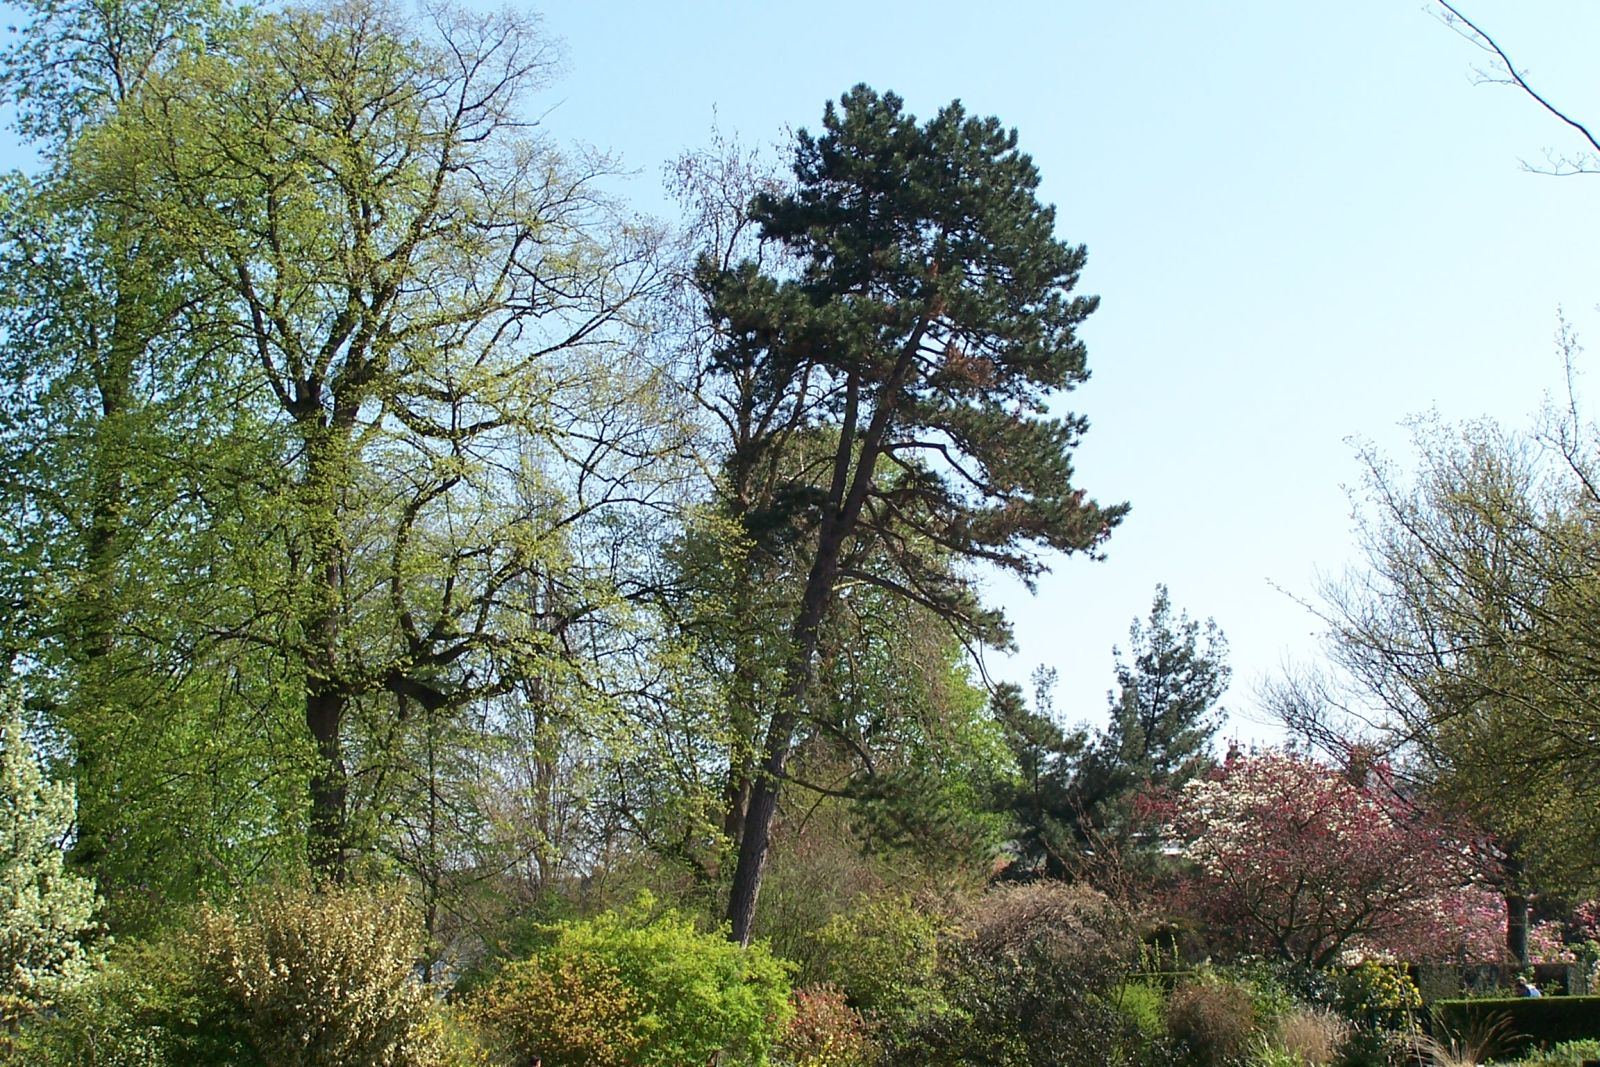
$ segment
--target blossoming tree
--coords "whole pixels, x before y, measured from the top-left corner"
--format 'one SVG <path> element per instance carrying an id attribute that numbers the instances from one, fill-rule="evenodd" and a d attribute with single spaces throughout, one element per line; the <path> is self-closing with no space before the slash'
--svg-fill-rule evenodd
<path id="1" fill-rule="evenodd" d="M 1397 954 L 1411 958 L 1479 958 L 1496 953 L 1493 918 L 1485 933 L 1465 837 L 1403 797 L 1380 767 L 1342 771 L 1290 752 L 1268 751 L 1247 755 L 1235 752 L 1212 774 L 1150 804 L 1195 870 L 1178 892 L 1180 903 L 1238 949 L 1321 967 L 1349 952 Z"/>

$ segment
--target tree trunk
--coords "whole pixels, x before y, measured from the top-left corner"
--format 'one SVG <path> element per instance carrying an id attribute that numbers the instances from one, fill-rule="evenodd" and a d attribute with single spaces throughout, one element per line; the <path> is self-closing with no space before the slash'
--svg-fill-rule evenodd
<path id="1" fill-rule="evenodd" d="M 346 769 L 342 756 L 341 726 L 346 702 L 345 697 L 322 686 L 313 685 L 308 688 L 305 705 L 306 726 L 315 746 L 317 765 L 309 780 L 310 808 L 307 845 L 307 859 L 313 871 L 336 882 L 343 881 L 347 859 L 347 788 Z"/>
<path id="2" fill-rule="evenodd" d="M 1509 952 L 1514 958 L 1519 969 L 1526 969 L 1529 965 L 1528 935 L 1529 899 L 1519 892 L 1507 891 L 1505 898 L 1507 916 L 1506 927 L 1506 945 Z"/>
<path id="3" fill-rule="evenodd" d="M 126 265 L 117 259 L 116 294 L 107 351 L 94 367 L 95 386 L 99 397 L 99 418 L 94 430 L 91 457 L 92 498 L 83 560 L 86 583 L 79 589 L 78 646 L 84 662 L 76 704 L 90 715 L 113 699 L 110 693 L 112 661 L 121 609 L 118 603 L 117 570 L 123 551 L 126 498 L 125 468 L 130 461 L 129 404 L 134 366 L 148 344 L 147 327 L 139 316 L 143 310 L 128 283 Z M 79 801 L 75 841 L 69 859 L 78 866 L 93 867 L 106 856 L 109 828 L 98 800 L 98 788 L 107 778 L 94 723 L 88 721 L 75 731 L 75 772 Z"/>
<path id="4" fill-rule="evenodd" d="M 348 784 L 342 749 L 342 725 L 349 698 L 340 684 L 341 601 L 343 569 L 342 539 L 339 527 L 339 483 L 345 473 L 342 465 L 344 441 L 337 423 L 331 428 L 320 425 L 321 410 L 315 407 L 302 422 L 306 443 L 307 467 L 302 489 L 313 568 L 307 579 L 310 606 L 302 629 L 305 637 L 305 724 L 314 746 L 317 763 L 308 783 L 310 804 L 306 858 L 313 871 L 338 883 L 345 877 L 349 843 L 347 820 Z M 315 388 L 303 392 L 315 397 Z"/>
<path id="5" fill-rule="evenodd" d="M 836 581 L 843 542 L 843 523 L 826 523 L 820 535 L 817 555 L 793 629 L 792 644 L 786 666 L 780 707 L 773 718 L 764 743 L 760 771 L 751 783 L 739 841 L 738 861 L 730 889 L 728 913 L 731 940 L 748 945 L 752 932 L 754 912 L 764 874 L 781 781 L 792 746 L 794 732 L 811 689 L 821 626 Z"/>

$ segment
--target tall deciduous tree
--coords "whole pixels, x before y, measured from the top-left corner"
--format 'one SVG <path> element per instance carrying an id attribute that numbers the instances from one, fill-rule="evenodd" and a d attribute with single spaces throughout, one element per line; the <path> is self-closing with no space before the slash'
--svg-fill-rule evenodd
<path id="1" fill-rule="evenodd" d="M 314 866 L 337 875 L 367 834 L 354 816 L 375 814 L 400 745 L 427 719 L 505 695 L 563 653 L 560 634 L 595 608 L 595 599 L 567 583 L 574 534 L 621 495 L 645 493 L 657 445 L 646 383 L 600 358 L 626 339 L 626 311 L 652 279 L 650 234 L 615 217 L 590 188 L 601 161 L 566 157 L 530 134 L 519 110 L 550 64 L 548 51 L 532 25 L 509 15 L 470 15 L 437 7 L 413 24 L 381 4 L 356 1 L 262 15 L 227 48 L 190 52 L 132 99 L 106 134 L 100 157 L 128 154 L 145 161 L 150 181 L 140 201 L 191 271 L 221 293 L 223 322 L 248 354 L 255 387 L 249 399 L 282 434 L 286 448 L 235 528 L 254 541 L 250 612 L 218 622 L 218 638 L 272 650 L 284 666 L 309 746 L 309 856 Z"/>
<path id="2" fill-rule="evenodd" d="M 715 368 L 746 380 L 771 410 L 801 412 L 822 434 L 823 460 L 785 497 L 804 583 L 786 627 L 781 686 L 763 716 L 756 774 L 746 806 L 728 912 L 734 938 L 750 938 L 774 813 L 798 725 L 814 684 L 825 621 L 840 581 L 863 581 L 917 601 L 976 635 L 1000 640 L 997 618 L 982 609 L 951 563 L 987 562 L 1030 577 L 1042 568 L 1033 550 L 1093 551 L 1121 517 L 1123 507 L 1099 507 L 1072 485 L 1069 454 L 1087 425 L 1080 416 L 1049 417 L 1050 394 L 1086 378 L 1085 351 L 1075 332 L 1096 301 L 1072 295 L 1085 253 L 1055 237 L 1055 211 L 1037 201 L 1037 169 L 996 119 L 973 119 L 956 103 L 920 125 L 893 95 L 854 88 L 824 113 L 822 135 L 798 135 L 792 193 L 758 196 L 751 212 L 763 238 L 793 255 L 793 269 L 766 272 L 755 262 L 704 261 L 698 274 L 709 318 L 720 329 Z M 729 463 L 751 463 L 783 442 L 756 431 Z"/>
<path id="3" fill-rule="evenodd" d="M 1600 514 L 1594 432 L 1567 417 L 1538 436 L 1504 431 L 1488 423 L 1456 428 L 1421 422 L 1416 431 L 1417 471 L 1410 477 L 1369 451 L 1366 490 L 1360 514 L 1365 567 L 1323 590 L 1330 654 L 1356 692 L 1343 695 L 1334 683 L 1287 685 L 1278 693 L 1277 708 L 1296 730 L 1336 746 L 1358 726 L 1340 707 L 1367 718 L 1370 732 L 1442 804 L 1450 804 L 1496 837 L 1504 853 L 1510 948 L 1525 958 L 1527 894 L 1540 887 L 1581 894 L 1600 880 L 1595 858 L 1600 834 L 1593 769 L 1600 732 L 1600 701 L 1596 701 L 1595 516 Z"/>
<path id="4" fill-rule="evenodd" d="M 73 859 L 97 877 L 115 905 L 221 885 L 263 865 L 278 848 L 280 795 L 262 755 L 285 740 L 271 706 L 272 664 L 244 654 L 219 662 L 204 655 L 205 624 L 231 585 L 217 578 L 239 555 L 211 529 L 206 508 L 220 496 L 253 491 L 243 470 L 273 463 L 272 438 L 242 398 L 233 337 L 219 322 L 217 289 L 187 270 L 141 198 L 148 188 L 149 162 L 133 153 L 99 151 L 124 108 L 191 49 L 224 39 L 238 24 L 223 6 L 202 0 L 79 2 L 20 4 L 29 21 L 0 58 L 0 88 L 15 108 L 15 127 L 41 154 L 33 175 L 7 178 L 0 209 L 0 372 L 10 383 L 0 424 L 0 498 L 4 505 L 0 578 L 5 658 L 47 723 L 65 738 L 79 802 Z"/>

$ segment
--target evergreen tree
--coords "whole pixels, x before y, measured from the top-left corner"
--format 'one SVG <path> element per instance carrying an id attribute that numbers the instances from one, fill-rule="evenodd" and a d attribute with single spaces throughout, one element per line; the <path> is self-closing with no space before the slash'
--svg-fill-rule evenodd
<path id="1" fill-rule="evenodd" d="M 1037 201 L 1038 171 L 998 120 L 970 118 L 957 102 L 922 124 L 904 112 L 900 98 L 859 86 L 825 111 L 821 136 L 797 136 L 793 192 L 757 195 L 751 212 L 763 238 L 791 257 L 780 274 L 750 260 L 734 265 L 704 259 L 697 276 L 719 338 L 713 370 L 748 381 L 774 412 L 801 411 L 803 423 L 825 427 L 832 451 L 782 500 L 804 581 L 789 620 L 781 685 L 762 719 L 756 775 L 745 810 L 728 912 L 735 938 L 749 938 L 781 782 L 816 675 L 824 624 L 840 582 L 863 582 L 924 604 L 975 639 L 1004 641 L 1003 622 L 978 604 L 958 565 L 982 560 L 1031 578 L 1043 568 L 1034 550 L 1094 551 L 1126 509 L 1098 506 L 1072 485 L 1070 453 L 1087 426 L 1080 416 L 1050 417 L 1049 397 L 1086 379 L 1085 351 L 1075 332 L 1097 301 L 1073 295 L 1085 251 L 1055 238 L 1055 211 Z M 785 443 L 757 432 L 729 462 L 742 465 Z"/>
<path id="2" fill-rule="evenodd" d="M 1136 619 L 1130 625 L 1128 658 L 1115 649 L 1117 691 L 1110 695 L 1111 722 L 1096 746 L 1097 761 L 1113 769 L 1122 786 L 1143 780 L 1159 786 L 1182 784 L 1210 763 L 1210 744 L 1222 720 L 1217 704 L 1232 675 L 1226 661 L 1228 643 L 1213 619 L 1201 624 L 1180 611 L 1175 619 L 1166 585 L 1157 586 L 1147 624 Z"/>
<path id="3" fill-rule="evenodd" d="M 1050 691 L 1056 672 L 1042 668 L 1035 676 L 1036 710 L 1029 709 L 1020 687 L 1008 683 L 997 688 L 990 709 L 1001 728 L 1016 765 L 1016 779 L 1001 785 L 997 805 L 1011 816 L 1015 835 L 1013 842 L 1021 874 L 1041 872 L 1058 877 L 1066 872 L 1068 858 L 1074 849 L 1075 784 L 1089 739 L 1085 729 L 1064 730 L 1051 713 Z"/>
<path id="4" fill-rule="evenodd" d="M 71 784 L 46 781 L 26 732 L 18 700 L 8 696 L 2 699 L 0 726 L 0 1020 L 8 1021 L 49 1000 L 53 993 L 85 975 L 96 958 L 84 939 L 93 932 L 96 898 L 92 881 L 66 870 L 63 846 L 73 828 L 75 801 Z"/>
<path id="5" fill-rule="evenodd" d="M 1205 770 L 1213 763 L 1209 748 L 1222 719 L 1217 703 L 1230 681 L 1226 640 L 1213 619 L 1202 624 L 1181 611 L 1174 614 L 1166 585 L 1157 585 L 1148 620 L 1135 619 L 1130 626 L 1128 651 L 1114 649 L 1117 689 L 1109 695 L 1110 723 L 1097 737 L 1084 762 L 1074 793 L 1079 837 L 1086 844 L 1097 835 L 1122 836 L 1128 829 L 1129 807 L 1136 792 L 1149 787 L 1176 788 Z"/>

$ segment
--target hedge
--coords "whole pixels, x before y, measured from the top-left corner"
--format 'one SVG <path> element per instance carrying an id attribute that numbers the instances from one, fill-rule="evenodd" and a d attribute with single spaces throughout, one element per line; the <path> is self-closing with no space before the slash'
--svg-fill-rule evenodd
<path id="1" fill-rule="evenodd" d="M 1480 1032 L 1504 1018 L 1507 1027 L 1504 1053 L 1519 1054 L 1533 1048 L 1552 1046 L 1561 1042 L 1585 1039 L 1600 1039 L 1600 996 L 1550 996 L 1535 998 L 1497 998 L 1443 999 L 1433 1002 L 1431 1028 L 1437 1034 L 1442 1028 L 1453 1034 Z"/>

